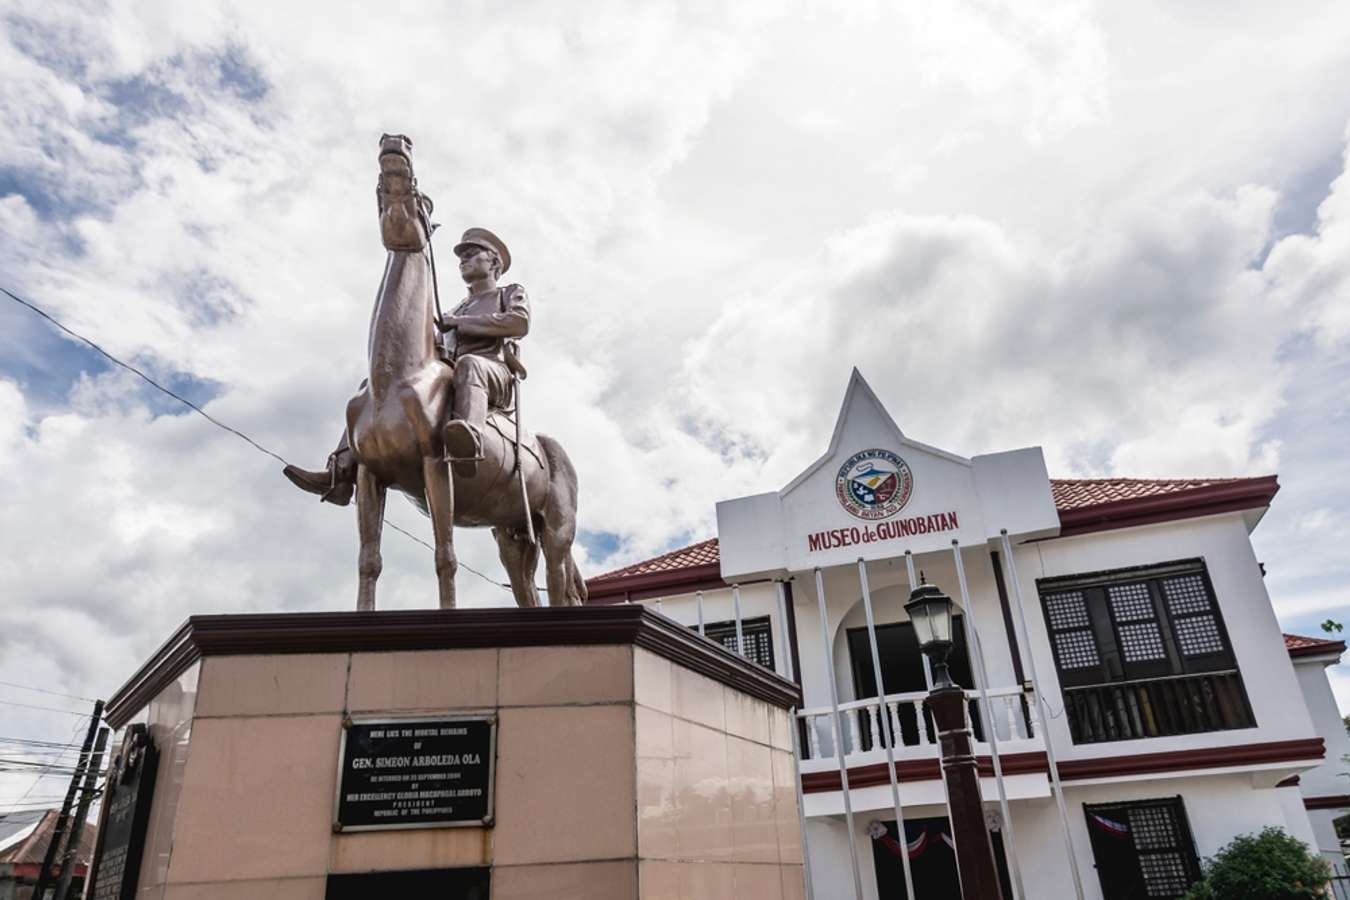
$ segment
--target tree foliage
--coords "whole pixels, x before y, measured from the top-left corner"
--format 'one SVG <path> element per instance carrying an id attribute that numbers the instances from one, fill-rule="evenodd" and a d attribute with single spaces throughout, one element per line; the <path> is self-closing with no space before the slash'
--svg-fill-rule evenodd
<path id="1" fill-rule="evenodd" d="M 1328 864 L 1300 841 L 1278 828 L 1268 827 L 1256 835 L 1239 836 L 1206 861 L 1204 878 L 1186 895 L 1185 900 L 1310 900 L 1325 897 L 1324 888 L 1331 873 Z"/>

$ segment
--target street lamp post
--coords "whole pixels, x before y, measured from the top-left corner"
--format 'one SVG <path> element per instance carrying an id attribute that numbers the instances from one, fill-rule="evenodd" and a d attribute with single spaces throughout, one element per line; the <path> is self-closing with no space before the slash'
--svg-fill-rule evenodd
<path id="1" fill-rule="evenodd" d="M 947 661 L 952 645 L 952 600 L 934 585 L 922 584 L 912 591 L 910 600 L 905 606 L 922 650 L 932 662 L 933 686 L 926 700 L 937 727 L 961 883 L 964 900 L 1002 900 L 993 854 L 986 826 L 976 759 L 973 752 L 971 732 L 967 726 L 965 692 L 951 681 Z"/>

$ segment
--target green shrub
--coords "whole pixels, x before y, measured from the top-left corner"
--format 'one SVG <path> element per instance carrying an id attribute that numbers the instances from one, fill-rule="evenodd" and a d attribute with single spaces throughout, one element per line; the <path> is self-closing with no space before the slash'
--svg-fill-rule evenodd
<path id="1" fill-rule="evenodd" d="M 1278 828 L 1268 827 L 1256 835 L 1239 836 L 1206 861 L 1204 878 L 1185 896 L 1186 900 L 1319 900 L 1325 896 L 1324 887 L 1331 873 L 1328 864 L 1300 841 Z"/>

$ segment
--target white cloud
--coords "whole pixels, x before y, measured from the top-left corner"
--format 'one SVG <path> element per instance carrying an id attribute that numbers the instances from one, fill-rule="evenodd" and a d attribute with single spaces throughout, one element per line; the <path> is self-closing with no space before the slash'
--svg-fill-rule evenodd
<path id="1" fill-rule="evenodd" d="M 1286 489 L 1258 535 L 1276 600 L 1297 617 L 1328 608 L 1350 498 L 1306 485 L 1343 484 L 1344 392 L 1334 389 L 1346 356 L 1350 181 L 1343 175 L 1310 231 L 1271 242 L 1282 192 L 1340 145 L 1350 101 L 1307 86 L 1350 83 L 1343 51 L 1350 18 L 1324 10 L 1212 22 L 1142 5 L 854 4 L 847 10 L 774 4 L 602 3 L 583 17 L 554 3 L 391 9 L 375 20 L 323 4 L 12 4 L 0 40 L 0 270 L 13 286 L 156 375 L 212 382 L 211 412 L 300 463 L 320 464 L 335 438 L 343 402 L 362 375 L 367 313 L 383 259 L 373 219 L 374 148 L 383 130 L 414 136 L 420 177 L 447 231 L 484 223 L 508 238 L 536 308 L 525 397 L 531 427 L 559 436 L 582 472 L 582 526 L 620 537 L 618 554 L 581 563 L 589 572 L 711 532 L 714 500 L 779 485 L 823 446 L 850 365 L 859 364 L 912 436 L 966 453 L 1043 442 L 1058 474 L 1232 474 L 1282 468 Z M 292 491 L 271 460 L 193 416 L 167 416 L 130 374 L 97 371 L 77 381 L 67 368 L 85 361 L 66 340 L 40 345 L 34 323 L 0 337 L 0 531 L 8 542 L 0 570 L 0 679 L 106 694 L 189 612 L 351 607 L 356 576 L 353 517 Z M 430 606 L 433 565 L 425 549 L 389 533 L 381 606 Z M 491 540 L 467 531 L 458 540 L 467 564 L 500 578 Z M 462 574 L 466 604 L 505 603 L 504 591 Z M 37 712 L 14 722 L 23 734 L 61 735 Z M 398 501 L 390 518 L 422 533 L 427 524 Z M 1293 522 L 1314 510 L 1326 528 L 1299 534 Z M 1254 44 L 1273 64 L 1249 65 Z"/>

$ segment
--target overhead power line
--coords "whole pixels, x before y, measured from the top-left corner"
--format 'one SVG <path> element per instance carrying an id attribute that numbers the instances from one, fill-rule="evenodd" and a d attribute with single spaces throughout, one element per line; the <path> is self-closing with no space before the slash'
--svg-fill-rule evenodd
<path id="1" fill-rule="evenodd" d="M 13 301 L 21 305 L 46 320 L 59 330 L 85 344 L 114 364 L 137 376 L 153 388 L 178 402 L 199 415 L 216 427 L 225 431 L 244 441 L 257 450 L 286 465 L 291 465 L 284 457 L 263 445 L 242 431 L 231 426 L 214 417 L 196 404 L 160 383 L 138 367 L 122 360 L 89 338 L 70 328 L 37 305 L 0 286 L 0 291 Z M 460 561 L 459 567 L 497 587 L 507 590 L 511 589 L 509 584 L 500 582 Z M 395 531 L 434 551 L 432 545 L 396 524 L 386 520 L 386 524 Z"/>
<path id="2" fill-rule="evenodd" d="M 23 804 L 41 782 L 50 774 L 50 765 L 48 770 L 44 771 L 36 776 L 20 799 L 9 805 L 16 806 Z M 69 740 L 65 746 L 68 747 L 73 747 L 81 740 L 78 736 L 81 728 L 84 726 L 84 722 L 90 716 L 84 716 L 72 732 Z"/>
<path id="3" fill-rule="evenodd" d="M 90 703 L 95 702 L 95 698 L 89 698 L 50 690 L 12 682 L 4 681 L 0 681 L 0 685 L 71 699 Z"/>
<path id="4" fill-rule="evenodd" d="M 88 719 L 88 714 L 70 710 L 52 707 L 22 703 L 14 701 L 0 699 L 0 704 L 22 708 L 63 713 L 76 716 Z"/>
<path id="5" fill-rule="evenodd" d="M 21 738 L 0 736 L 0 744 L 13 744 L 44 748 L 59 748 L 63 752 L 70 746 L 61 742 L 27 738 Z"/>

